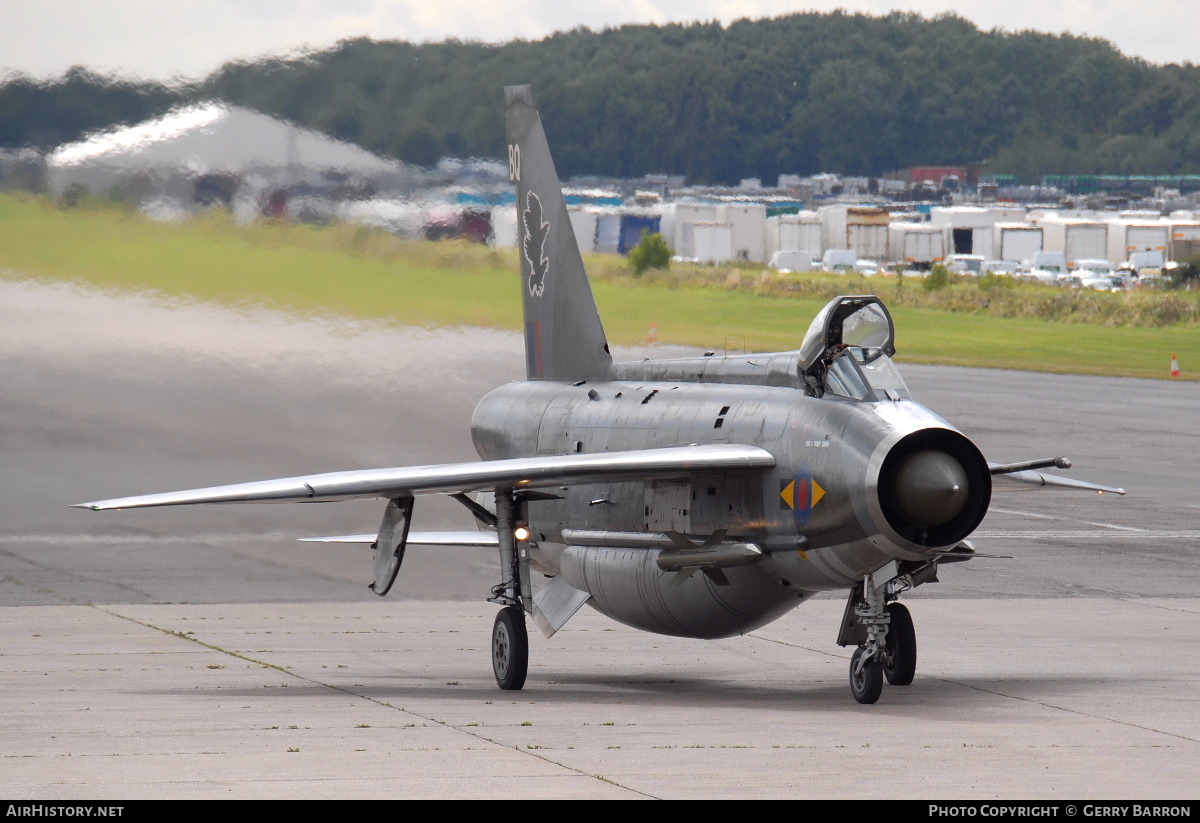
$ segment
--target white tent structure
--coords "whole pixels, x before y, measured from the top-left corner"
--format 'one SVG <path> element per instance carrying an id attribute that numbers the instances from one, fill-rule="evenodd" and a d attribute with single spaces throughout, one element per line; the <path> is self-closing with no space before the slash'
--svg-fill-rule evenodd
<path id="1" fill-rule="evenodd" d="M 211 102 L 175 109 L 159 118 L 135 125 L 102 133 L 58 148 L 47 157 L 47 181 L 50 192 L 57 196 L 74 184 L 91 194 L 103 195 L 118 190 L 138 200 L 154 196 L 191 201 L 197 179 L 209 175 L 225 175 L 241 181 L 257 181 L 258 186 L 312 183 L 330 179 L 395 180 L 404 171 L 400 162 L 382 158 L 356 146 L 248 109 Z"/>

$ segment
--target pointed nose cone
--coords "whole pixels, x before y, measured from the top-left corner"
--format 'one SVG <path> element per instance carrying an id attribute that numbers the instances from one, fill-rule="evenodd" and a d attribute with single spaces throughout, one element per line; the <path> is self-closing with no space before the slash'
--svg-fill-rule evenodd
<path id="1" fill-rule="evenodd" d="M 955 457 L 941 450 L 924 450 L 916 452 L 904 459 L 896 474 L 896 501 L 901 512 L 911 523 L 921 526 L 938 526 L 949 522 L 962 511 L 968 500 L 970 491 L 967 472 Z"/>

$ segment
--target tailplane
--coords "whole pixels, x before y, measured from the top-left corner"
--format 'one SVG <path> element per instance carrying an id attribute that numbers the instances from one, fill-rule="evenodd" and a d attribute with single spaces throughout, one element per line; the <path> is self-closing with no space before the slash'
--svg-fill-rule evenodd
<path id="1" fill-rule="evenodd" d="M 528 378 L 533 379 L 580 379 L 608 375 L 612 360 L 538 112 L 529 86 L 505 87 L 505 104 L 509 175 L 516 188 L 518 216 L 517 237 L 520 251 Z"/>

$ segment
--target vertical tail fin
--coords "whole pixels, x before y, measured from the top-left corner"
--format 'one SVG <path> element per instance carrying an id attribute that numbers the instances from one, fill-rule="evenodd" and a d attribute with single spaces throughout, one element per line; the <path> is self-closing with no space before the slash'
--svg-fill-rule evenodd
<path id="1" fill-rule="evenodd" d="M 505 109 L 510 179 L 516 186 L 528 378 L 552 379 L 601 377 L 609 372 L 612 360 L 537 109 L 529 86 L 505 87 Z"/>

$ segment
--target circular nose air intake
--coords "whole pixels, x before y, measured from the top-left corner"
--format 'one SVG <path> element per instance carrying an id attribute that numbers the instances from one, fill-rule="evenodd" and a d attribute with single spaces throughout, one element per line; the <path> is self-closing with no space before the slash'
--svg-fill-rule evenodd
<path id="1" fill-rule="evenodd" d="M 926 429 L 911 434 L 900 440 L 889 452 L 880 469 L 878 491 L 881 509 L 889 525 L 904 539 L 925 547 L 953 545 L 970 534 L 982 519 L 990 502 L 991 482 L 986 462 L 975 446 L 958 432 L 942 429 Z"/>

